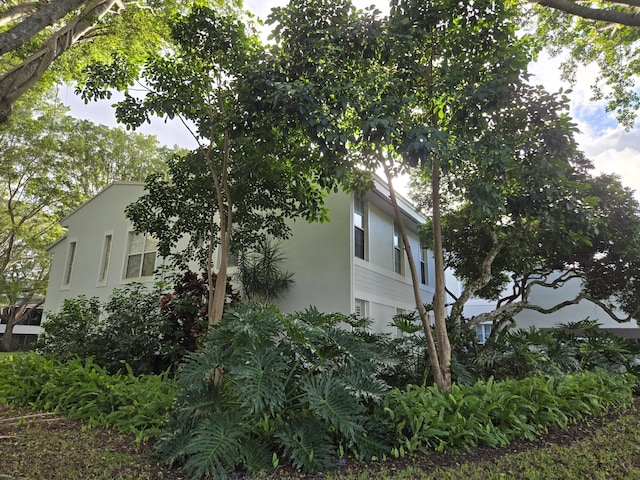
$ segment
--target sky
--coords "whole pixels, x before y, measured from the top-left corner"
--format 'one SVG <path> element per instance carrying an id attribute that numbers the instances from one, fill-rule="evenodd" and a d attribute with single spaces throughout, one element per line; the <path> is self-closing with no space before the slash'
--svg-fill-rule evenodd
<path id="1" fill-rule="evenodd" d="M 538 61 L 530 66 L 531 79 L 532 83 L 541 84 L 552 93 L 571 88 L 572 92 L 568 95 L 571 101 L 570 113 L 580 130 L 580 134 L 576 137 L 583 152 L 595 163 L 596 173 L 618 174 L 625 185 L 635 190 L 635 196 L 640 201 L 640 122 L 628 132 L 618 124 L 613 114 L 605 112 L 604 103 L 592 101 L 589 80 L 597 76 L 595 66 L 582 67 L 577 76 L 578 80 L 577 85 L 571 86 L 560 80 L 560 60 L 543 55 Z M 69 88 L 60 92 L 63 101 L 71 106 L 71 114 L 79 118 L 84 118 L 111 126 L 116 126 L 114 111 L 110 105 L 116 100 L 96 102 L 86 105 Z M 136 130 L 141 133 L 157 135 L 161 143 L 171 146 L 178 145 L 193 149 L 195 142 L 185 128 L 172 122 L 165 123 L 162 119 L 153 119 L 152 123 Z M 272 7 L 286 4 L 287 0 L 245 0 L 245 8 L 254 13 L 258 18 L 266 19 Z M 362 8 L 371 4 L 373 0 L 354 0 L 355 6 Z"/>

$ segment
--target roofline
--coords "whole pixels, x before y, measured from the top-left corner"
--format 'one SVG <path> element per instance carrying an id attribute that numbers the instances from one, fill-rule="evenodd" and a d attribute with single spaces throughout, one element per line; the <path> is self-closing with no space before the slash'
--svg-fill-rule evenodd
<path id="1" fill-rule="evenodd" d="M 68 219 L 91 202 L 110 188 L 117 185 L 125 185 L 144 186 L 146 183 L 139 181 L 113 181 L 94 195 L 81 205 L 77 207 L 64 217 L 58 222 L 64 227 L 66 227 L 65 223 L 66 223 Z M 55 242 L 52 246 L 48 248 L 50 248 L 55 245 Z"/>

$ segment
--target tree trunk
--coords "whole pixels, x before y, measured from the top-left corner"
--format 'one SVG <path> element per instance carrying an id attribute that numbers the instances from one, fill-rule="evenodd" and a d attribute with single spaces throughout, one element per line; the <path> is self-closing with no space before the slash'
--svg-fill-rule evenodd
<path id="1" fill-rule="evenodd" d="M 52 25 L 63 17 L 84 5 L 90 0 L 58 0 L 54 2 L 37 4 L 36 11 L 30 15 L 24 20 L 10 29 L 0 34 L 0 56 L 17 49 L 29 41 L 38 33 L 47 27 Z"/>
<path id="2" fill-rule="evenodd" d="M 5 320 L 6 324 L 5 332 L 0 339 L 0 350 L 5 352 L 12 351 L 13 343 L 13 331 L 16 325 L 18 325 L 29 317 L 31 313 L 41 305 L 43 301 L 41 301 L 31 305 L 31 308 L 27 303 L 17 306 L 10 306 L 3 309 L 1 313 L 2 318 Z"/>
<path id="3" fill-rule="evenodd" d="M 47 40 L 43 48 L 14 68 L 0 77 L 0 123 L 5 122 L 11 113 L 13 103 L 39 80 L 55 59 L 65 52 L 82 38 L 100 18 L 114 8 L 118 14 L 124 7 L 121 0 L 91 0 L 79 15 L 58 31 L 52 34 Z M 86 2 L 74 0 L 81 5 Z M 55 2 L 51 5 L 59 3 Z"/>
<path id="4" fill-rule="evenodd" d="M 436 382 L 439 389 L 447 391 L 451 389 L 451 350 L 446 323 L 446 299 L 443 250 L 442 241 L 440 199 L 440 158 L 436 153 L 433 157 L 432 186 L 432 194 L 433 212 L 432 216 L 435 278 L 435 291 L 433 299 L 433 309 L 436 335 L 440 364 L 441 383 Z"/>
<path id="5" fill-rule="evenodd" d="M 433 373 L 436 384 L 440 389 L 445 390 L 450 389 L 450 383 L 448 388 L 446 388 L 446 380 L 442 374 L 441 364 L 438 353 L 432 334 L 431 325 L 420 291 L 420 280 L 404 223 L 402 213 L 398 205 L 389 168 L 383 155 L 379 151 L 379 161 L 383 166 L 390 194 L 390 198 L 394 212 L 395 221 L 398 225 L 404 246 L 410 269 L 414 297 L 426 340 L 429 359 L 433 369 Z"/>

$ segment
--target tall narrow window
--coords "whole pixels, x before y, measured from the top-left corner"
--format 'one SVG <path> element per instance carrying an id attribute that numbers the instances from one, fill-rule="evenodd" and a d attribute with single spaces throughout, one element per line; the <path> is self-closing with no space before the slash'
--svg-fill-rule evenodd
<path id="1" fill-rule="evenodd" d="M 354 255 L 359 258 L 365 259 L 365 227 L 364 204 L 363 200 L 358 197 L 354 197 L 354 212 L 353 216 L 354 226 Z"/>
<path id="2" fill-rule="evenodd" d="M 113 235 L 110 233 L 105 235 L 104 239 L 103 246 L 102 254 L 99 267 L 98 280 L 98 285 L 105 285 L 107 281 L 109 266 L 111 251 L 112 241 Z"/>
<path id="3" fill-rule="evenodd" d="M 483 345 L 487 342 L 491 334 L 493 325 L 490 323 L 484 323 L 482 324 L 478 324 L 475 326 L 476 332 L 476 337 L 479 345 Z"/>
<path id="4" fill-rule="evenodd" d="M 67 257 L 63 279 L 63 287 L 68 287 L 71 281 L 76 250 L 77 242 L 76 240 L 70 242 L 68 250 Z"/>
<path id="5" fill-rule="evenodd" d="M 427 285 L 428 283 L 428 254 L 426 249 L 420 249 L 420 276 L 422 284 Z"/>
<path id="6" fill-rule="evenodd" d="M 155 270 L 155 266 L 157 245 L 157 241 L 148 235 L 137 234 L 134 232 L 129 232 L 127 255 L 124 278 L 126 279 L 151 276 Z"/>
<path id="7" fill-rule="evenodd" d="M 393 237 L 393 250 L 394 270 L 396 273 L 403 274 L 403 266 L 402 243 L 398 225 L 394 222 Z"/>

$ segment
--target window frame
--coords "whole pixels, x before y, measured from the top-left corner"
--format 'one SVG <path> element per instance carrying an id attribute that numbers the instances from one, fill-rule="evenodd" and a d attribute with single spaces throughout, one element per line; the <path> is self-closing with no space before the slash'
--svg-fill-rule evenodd
<path id="1" fill-rule="evenodd" d="M 113 246 L 114 234 L 113 230 L 104 232 L 102 250 L 98 267 L 97 286 L 106 286 L 108 282 L 110 263 L 111 265 L 111 257 Z"/>
<path id="2" fill-rule="evenodd" d="M 76 261 L 78 241 L 77 236 L 69 239 L 65 261 L 61 286 L 61 289 L 69 289 L 73 278 L 74 265 Z"/>
<path id="3" fill-rule="evenodd" d="M 353 253 L 354 257 L 367 261 L 367 232 L 366 209 L 366 202 L 360 197 L 354 195 L 354 199 L 352 216 L 353 220 L 353 233 L 354 237 L 353 242 Z M 362 241 L 358 242 L 361 236 Z"/>
<path id="4" fill-rule="evenodd" d="M 142 279 L 152 278 L 156 269 L 157 260 L 158 256 L 157 252 L 158 242 L 150 234 L 144 233 L 138 233 L 133 230 L 129 230 L 127 233 L 126 245 L 124 257 L 124 263 L 122 275 L 122 281 L 127 282 L 136 281 Z M 128 276 L 130 265 L 130 259 L 135 256 L 140 256 L 140 262 L 138 268 L 138 276 Z M 153 269 L 151 273 L 145 275 L 145 257 L 153 252 Z M 131 248 L 132 250 L 133 241 L 131 241 L 137 237 L 142 237 L 142 251 L 132 253 Z M 147 240 L 154 242 L 154 249 L 147 249 Z"/>
<path id="5" fill-rule="evenodd" d="M 393 235 L 392 239 L 393 251 L 393 268 L 394 272 L 400 275 L 404 275 L 405 270 L 404 265 L 403 247 L 402 238 L 400 232 L 399 225 L 394 220 L 393 227 Z"/>

